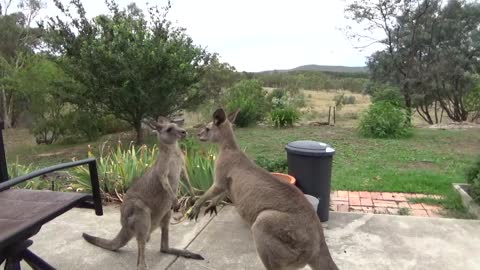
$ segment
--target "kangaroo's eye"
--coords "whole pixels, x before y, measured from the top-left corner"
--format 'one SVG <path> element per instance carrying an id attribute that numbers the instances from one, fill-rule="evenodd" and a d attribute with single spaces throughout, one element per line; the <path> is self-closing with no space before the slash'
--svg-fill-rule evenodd
<path id="1" fill-rule="evenodd" d="M 209 132 L 210 130 L 211 129 L 207 127 L 206 129 L 205 127 L 206 132 Z"/>
<path id="2" fill-rule="evenodd" d="M 172 131 L 172 127 L 169 127 L 167 130 L 167 132 L 171 132 Z"/>

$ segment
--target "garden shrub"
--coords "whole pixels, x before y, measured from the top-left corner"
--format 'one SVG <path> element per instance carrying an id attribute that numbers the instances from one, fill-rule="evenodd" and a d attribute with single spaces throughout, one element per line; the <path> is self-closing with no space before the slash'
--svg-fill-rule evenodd
<path id="1" fill-rule="evenodd" d="M 266 98 L 266 92 L 258 80 L 243 80 L 236 84 L 227 91 L 224 101 L 226 108 L 229 112 L 234 111 L 239 108 L 240 111 L 236 118 L 235 124 L 240 127 L 244 127 L 252 125 L 264 119 L 268 111 L 269 107 L 268 101 Z"/>
<path id="2" fill-rule="evenodd" d="M 471 166 L 467 168 L 466 173 L 466 180 L 470 185 L 470 195 L 473 199 L 475 202 L 480 204 L 480 155 L 479 155 Z"/>
<path id="3" fill-rule="evenodd" d="M 278 104 L 280 100 L 284 105 L 290 105 L 298 108 L 305 107 L 306 105 L 306 101 L 305 94 L 298 90 L 299 89 L 288 88 L 286 89 L 282 88 L 278 88 L 280 89 L 275 89 L 267 96 L 267 100 L 272 104 L 272 107 L 276 107 L 274 106 Z"/>
<path id="4" fill-rule="evenodd" d="M 363 114 L 360 120 L 359 127 L 359 131 L 363 136 L 377 138 L 399 138 L 411 136 L 411 125 L 409 124 L 407 112 L 403 109 L 396 106 L 388 102 L 378 102 L 371 105 L 366 113 Z"/>
<path id="5" fill-rule="evenodd" d="M 404 107 L 404 98 L 401 93 L 399 89 L 396 87 L 391 86 L 387 85 L 380 85 L 378 86 L 373 86 L 371 90 L 372 94 L 371 93 L 372 99 L 372 103 L 385 102 L 386 102 L 398 107 Z"/>
<path id="6" fill-rule="evenodd" d="M 102 135 L 116 133 L 131 130 L 131 126 L 126 121 L 115 118 L 113 115 L 107 115 L 101 118 L 102 125 L 101 126 L 101 131 Z"/>
<path id="7" fill-rule="evenodd" d="M 256 158 L 255 163 L 259 166 L 270 172 L 274 172 L 287 173 L 288 171 L 288 165 L 286 157 L 269 158 L 262 156 L 260 156 Z"/>
<path id="8" fill-rule="evenodd" d="M 89 112 L 80 110 L 75 110 L 77 111 L 73 111 L 66 116 L 65 124 L 66 128 L 65 136 L 68 142 L 77 142 L 85 139 L 89 141 L 93 141 L 97 139 L 102 135 L 102 131 L 103 123 L 102 119 L 94 114 Z"/>
<path id="9" fill-rule="evenodd" d="M 356 103 L 356 99 L 355 96 L 351 95 L 352 96 L 345 96 L 344 99 L 343 104 L 347 105 L 348 104 L 354 104 Z"/>
<path id="10" fill-rule="evenodd" d="M 281 127 L 292 126 L 295 122 L 299 120 L 300 114 L 298 108 L 304 106 L 305 102 L 305 96 L 298 91 L 291 91 L 283 89 L 275 89 L 269 94 L 268 99 L 271 105 L 270 120 L 274 127 Z"/>
<path id="11" fill-rule="evenodd" d="M 116 146 L 112 147 L 106 143 L 102 144 L 96 154 L 89 146 L 88 153 L 88 157 L 97 157 L 97 166 L 102 196 L 108 201 L 121 201 L 135 178 L 137 178 L 144 174 L 145 170 L 153 165 L 158 155 L 158 147 L 155 145 L 151 146 L 143 145 L 138 147 L 133 144 L 126 147 L 119 142 Z M 187 139 L 180 145 L 185 153 L 185 164 L 190 180 L 181 179 L 179 191 L 181 208 L 183 210 L 191 206 L 197 197 L 201 195 L 211 186 L 214 176 L 214 164 L 217 154 L 214 150 L 203 147 L 195 140 Z M 83 166 L 73 168 L 72 174 L 75 178 L 71 186 L 73 190 L 83 192 L 91 192 L 91 185 L 88 167 Z"/>
<path id="12" fill-rule="evenodd" d="M 49 145 L 57 141 L 65 132 L 65 126 L 63 121 L 59 118 L 55 119 L 37 118 L 33 125 L 30 129 L 35 138 L 37 144 L 45 144 Z"/>
<path id="13" fill-rule="evenodd" d="M 346 96 L 343 92 L 342 94 L 336 95 L 333 100 L 334 100 L 337 110 L 341 110 L 344 105 L 353 104 L 357 103 L 356 102 L 356 100 L 355 96 Z"/>
<path id="14" fill-rule="evenodd" d="M 81 110 L 74 110 L 65 116 L 63 122 L 64 131 L 62 135 L 62 143 L 69 144 L 85 141 L 94 141 L 103 135 L 115 133 L 132 129 L 126 121 L 117 119 L 112 115 L 99 116 L 95 113 Z"/>
<path id="15" fill-rule="evenodd" d="M 465 97 L 464 101 L 466 110 L 469 112 L 469 115 L 472 122 L 478 119 L 480 119 L 480 79 L 479 81 L 475 87 L 473 87 Z"/>
<path id="16" fill-rule="evenodd" d="M 297 109 L 292 106 L 284 106 L 286 107 L 278 108 L 274 108 L 270 113 L 271 120 L 275 128 L 276 127 L 281 127 L 292 126 L 295 122 L 299 120 L 300 115 Z"/>
<path id="17" fill-rule="evenodd" d="M 100 188 L 104 197 L 108 200 L 121 200 L 135 178 L 140 177 L 145 171 L 149 167 L 155 162 L 158 153 L 158 149 L 155 145 L 151 147 L 144 145 L 137 147 L 133 144 L 126 148 L 119 142 L 116 147 L 110 147 L 110 145 L 105 143 L 100 146 L 97 158 L 97 166 L 100 184 Z M 91 191 L 91 185 L 88 167 L 83 166 L 73 168 L 72 174 L 76 177 L 76 181 L 71 185 L 75 190 L 89 192 Z M 95 157 L 93 151 L 89 146 L 88 153 L 88 157 Z"/>

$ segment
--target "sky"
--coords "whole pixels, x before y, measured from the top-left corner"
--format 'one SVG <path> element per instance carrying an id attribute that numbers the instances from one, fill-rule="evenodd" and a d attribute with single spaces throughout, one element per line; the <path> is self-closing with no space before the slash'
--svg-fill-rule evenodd
<path id="1" fill-rule="evenodd" d="M 345 0 L 206 0 L 171 0 L 172 7 L 168 18 L 179 26 L 185 27 L 188 35 L 193 39 L 196 44 L 207 48 L 209 52 L 216 52 L 221 56 L 221 60 L 235 66 L 237 70 L 252 72 L 277 69 L 288 69 L 308 64 L 354 66 L 365 66 L 366 57 L 370 55 L 381 47 L 374 45 L 362 50 L 356 49 L 361 44 L 349 39 L 342 29 L 348 24 L 355 27 L 354 23 L 344 18 Z M 89 17 L 108 12 L 103 0 L 81 0 Z M 52 0 L 45 0 L 46 6 L 38 18 L 59 14 Z M 145 10 L 146 4 L 162 6 L 166 6 L 167 0 L 148 1 L 141 0 L 135 1 L 138 6 Z M 115 0 L 123 8 L 133 0 Z"/>

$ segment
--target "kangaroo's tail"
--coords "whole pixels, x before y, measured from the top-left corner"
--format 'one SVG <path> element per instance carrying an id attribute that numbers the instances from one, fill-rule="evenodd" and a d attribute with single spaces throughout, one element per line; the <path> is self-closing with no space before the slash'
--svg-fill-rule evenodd
<path id="1" fill-rule="evenodd" d="M 90 234 L 83 233 L 83 238 L 88 242 L 92 244 L 108 250 L 115 251 L 124 246 L 128 243 L 128 242 L 133 236 L 133 235 L 129 233 L 126 229 L 122 227 L 122 228 L 115 238 L 111 240 L 101 238 L 89 235 Z"/>
<path id="2" fill-rule="evenodd" d="M 315 255 L 312 261 L 309 265 L 314 270 L 319 270 L 323 269 L 327 270 L 337 270 L 339 269 L 332 257 L 326 242 L 325 239 L 323 232 L 323 228 L 320 224 L 319 228 L 321 233 L 320 238 L 320 245 L 319 254 Z"/>

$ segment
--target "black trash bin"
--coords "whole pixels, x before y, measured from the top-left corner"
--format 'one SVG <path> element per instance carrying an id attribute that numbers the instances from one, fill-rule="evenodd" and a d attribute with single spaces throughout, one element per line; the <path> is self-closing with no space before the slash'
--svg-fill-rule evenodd
<path id="1" fill-rule="evenodd" d="M 306 194 L 313 196 L 319 200 L 317 212 L 321 222 L 326 222 L 329 218 L 329 208 L 332 164 L 332 160 L 335 150 L 327 144 L 319 142 L 306 140 L 304 141 L 295 141 L 287 144 L 285 148 L 287 152 L 288 166 L 288 173 L 296 178 L 296 185 Z"/>

